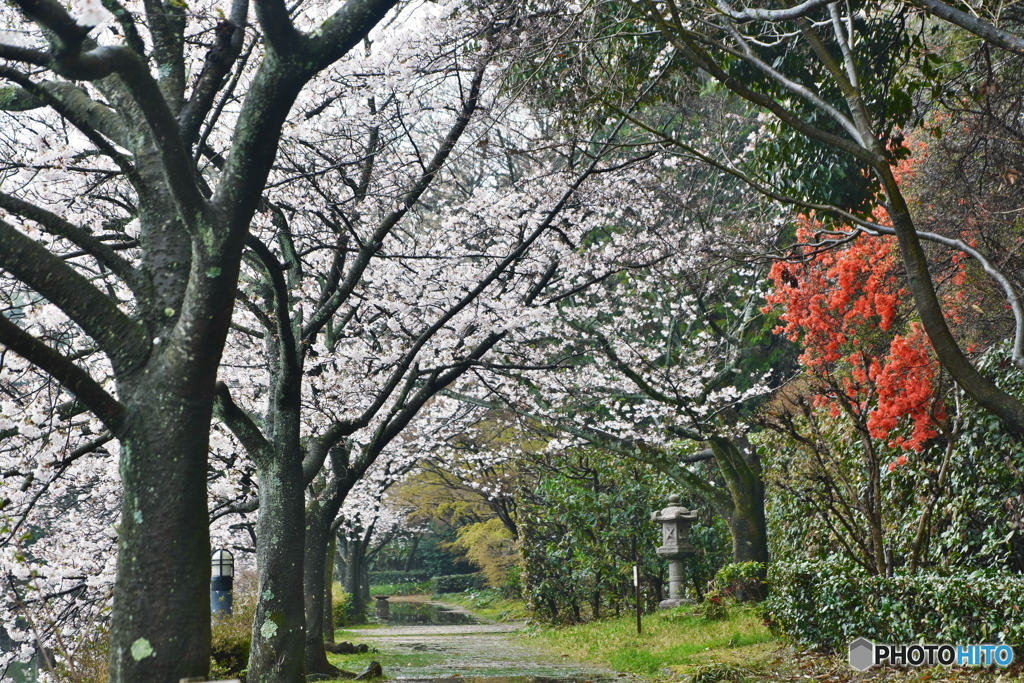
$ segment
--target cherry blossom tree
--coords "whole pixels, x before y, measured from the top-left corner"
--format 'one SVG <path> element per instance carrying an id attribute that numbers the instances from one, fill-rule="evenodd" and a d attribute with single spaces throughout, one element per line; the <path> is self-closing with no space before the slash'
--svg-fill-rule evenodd
<path id="1" fill-rule="evenodd" d="M 206 466 L 206 403 L 213 403 L 232 435 L 214 430 L 211 484 L 218 535 L 236 512 L 249 514 L 262 502 L 260 520 L 250 529 L 265 577 L 260 596 L 264 618 L 255 620 L 252 677 L 293 679 L 302 673 L 303 620 L 324 612 L 294 599 L 298 588 L 276 584 L 298 566 L 274 550 L 274 531 L 303 531 L 303 488 L 313 482 L 312 502 L 328 512 L 442 388 L 475 364 L 528 310 L 563 239 L 589 233 L 593 213 L 577 193 L 591 174 L 618 174 L 629 164 L 619 161 L 600 166 L 603 143 L 556 144 L 569 150 L 525 178 L 512 158 L 523 116 L 499 131 L 485 122 L 471 149 L 499 158 L 509 173 L 478 172 L 468 185 L 426 197 L 444 206 L 410 211 L 436 177 L 472 118 L 486 73 L 486 40 L 478 57 L 455 50 L 456 67 L 414 59 L 426 35 L 409 25 L 395 42 L 411 46 L 404 55 L 375 35 L 378 46 L 324 69 L 343 54 L 337 23 L 355 17 L 354 34 L 368 31 L 374 18 L 385 6 L 353 3 L 308 38 L 278 22 L 277 6 L 257 8 L 268 36 L 240 46 L 232 76 L 215 49 L 209 56 L 213 92 L 202 113 L 209 118 L 166 138 L 151 134 L 144 116 L 137 141 L 82 134 L 110 157 L 123 148 L 153 161 L 142 181 L 119 169 L 75 167 L 85 185 L 98 176 L 106 192 L 94 212 L 111 233 L 95 244 L 74 232 L 79 257 L 103 289 L 84 289 L 153 324 L 143 345 L 159 362 L 127 371 L 112 361 L 91 379 L 112 382 L 111 403 L 124 407 L 126 386 L 143 423 L 159 419 L 160 392 L 149 377 L 157 370 L 168 387 L 186 370 L 191 393 L 162 388 L 199 412 L 169 410 L 182 437 L 142 430 L 153 447 L 186 444 L 177 456 L 124 447 L 123 426 L 85 401 L 120 444 L 122 466 L 121 555 L 147 525 L 153 505 L 204 514 L 184 528 L 205 530 L 206 506 L 184 496 L 171 502 L 139 497 L 140 480 L 124 474 L 125 461 L 157 491 L 189 482 L 190 491 L 204 490 Z M 115 593 L 112 678 L 119 680 L 157 671 L 155 656 L 176 676 L 204 670 L 205 607 L 176 615 L 180 624 L 202 621 L 188 629 L 195 656 L 171 646 L 174 628 L 147 611 L 148 624 L 162 624 L 161 638 L 124 635 L 138 612 Z M 170 542 L 159 547 L 173 567 L 159 567 L 164 576 L 186 574 L 197 605 L 205 605 L 208 535 L 189 536 L 190 553 Z M 229 323 L 223 306 L 237 296 L 240 303 L 220 388 L 208 383 Z M 17 108 L 39 113 L 45 88 L 23 78 L 12 91 Z M 20 217 L 14 241 L 31 239 L 39 217 L 12 195 L 4 209 Z M 306 598 L 322 599 L 324 545 L 318 561 L 307 561 Z M 167 28 L 169 47 L 152 58 L 168 65 L 165 87 L 172 95 L 176 24 Z M 168 289 L 155 310 L 132 291 L 152 281 Z M 54 324 L 77 325 L 73 340 L 87 347 L 95 330 L 69 315 Z M 11 170 L 41 183 L 49 165 L 13 164 Z M 143 109 L 139 95 L 115 89 L 125 110 Z M 7 344 L 40 365 L 41 346 Z M 416 83 L 440 81 L 430 96 L 410 99 Z M 281 66 L 282 55 L 302 53 L 313 65 Z M 102 114 L 111 94 L 85 88 Z M 256 467 L 240 462 L 232 439 L 244 445 Z M 250 250 L 240 284 L 235 283 L 244 242 Z M 183 214 L 184 198 L 211 214 Z M 150 146 L 175 153 L 173 170 Z M 240 15 L 216 34 L 223 37 L 244 23 Z M 129 14 L 118 29 L 135 41 Z M 306 640 L 323 655 L 318 629 Z M 300 28 L 312 21 L 309 10 L 294 17 Z M 165 470 L 180 462 L 192 463 L 171 477 Z M 340 86 L 354 88 L 353 98 L 336 96 Z M 253 366 L 268 368 L 267 376 L 252 378 Z M 48 230 L 71 230 L 53 217 Z M 40 129 L 58 130 L 44 114 Z M 228 225 L 223 243 L 210 235 Z M 452 15 L 449 6 L 438 6 L 436 16 Z M 154 527 L 173 540 L 172 526 Z M 157 266 L 178 266 L 174 278 Z M 284 135 L 276 136 L 294 104 Z M 25 191 L 43 201 L 36 184 Z M 421 135 L 430 124 L 439 135 Z"/>
<path id="2" fill-rule="evenodd" d="M 361 83 L 356 96 L 311 103 L 300 145 L 286 139 L 257 225 L 250 237 L 231 342 L 218 387 L 216 414 L 253 460 L 258 494 L 224 506 L 222 513 L 259 511 L 255 532 L 261 584 L 248 674 L 255 680 L 300 657 L 296 652 L 304 630 L 306 671 L 334 673 L 323 650 L 324 573 L 333 523 L 348 493 L 385 452 L 409 445 L 408 429 L 425 434 L 420 414 L 437 393 L 479 362 L 524 312 L 545 271 L 537 268 L 567 231 L 588 231 L 591 217 L 580 188 L 594 173 L 618 174 L 629 162 L 600 166 L 608 141 L 590 144 L 584 164 L 569 166 L 561 156 L 511 180 L 476 168 L 493 166 L 490 134 L 510 144 L 530 145 L 529 136 L 514 128 L 528 118 L 498 94 L 488 44 L 500 45 L 502 36 L 491 29 L 503 16 L 470 15 L 470 21 L 441 12 L 433 25 L 422 20 L 408 32 L 430 36 L 430 45 L 403 35 L 392 50 L 375 43 L 361 63 L 354 59 L 332 77 Z M 547 140 L 549 144 L 573 151 L 573 141 Z M 439 401 L 424 419 L 449 406 Z M 380 65 L 379 48 L 394 61 Z M 481 109 L 497 113 L 477 122 Z"/>
<path id="3" fill-rule="evenodd" d="M 767 561 L 767 538 L 764 519 L 764 491 L 758 454 L 745 437 L 744 409 L 767 391 L 766 376 L 756 357 L 763 349 L 755 339 L 764 336 L 756 269 L 745 271 L 745 278 L 724 285 L 716 272 L 698 274 L 679 270 L 679 261 L 668 260 L 638 276 L 620 280 L 601 308 L 592 300 L 585 305 L 564 306 L 560 313 L 561 335 L 575 356 L 587 359 L 566 364 L 556 371 L 516 373 L 528 390 L 507 391 L 502 395 L 525 416 L 553 429 L 556 449 L 583 442 L 654 466 L 683 486 L 703 496 L 727 522 L 732 533 L 735 561 Z M 721 482 L 708 481 L 692 464 L 710 460 L 716 463 Z M 687 273 L 673 282 L 670 274 Z"/>
<path id="4" fill-rule="evenodd" d="M 418 465 L 419 456 L 418 452 L 403 458 L 379 460 L 371 470 L 351 492 L 331 526 L 337 549 L 336 556 L 328 558 L 331 567 L 336 559 L 343 589 L 348 595 L 347 609 L 350 617 L 358 620 L 363 618 L 370 598 L 368 570 L 376 555 L 397 536 L 408 531 L 407 516 L 404 509 L 386 504 L 385 499 L 387 493 Z M 328 586 L 334 575 L 328 575 Z"/>
<path id="5" fill-rule="evenodd" d="M 619 207 L 603 216 L 603 228 L 561 254 L 541 298 L 543 307 L 531 324 L 502 343 L 506 362 L 485 364 L 491 371 L 457 395 L 486 409 L 506 408 L 554 432 L 546 435 L 553 449 L 583 443 L 654 465 L 682 485 L 707 498 L 730 524 L 736 561 L 767 561 L 763 484 L 757 452 L 746 439 L 745 414 L 768 389 L 768 380 L 780 382 L 784 369 L 771 379 L 767 369 L 785 355 L 771 340 L 761 312 L 764 266 L 733 262 L 743 230 L 773 231 L 776 214 L 762 214 L 748 191 L 723 175 L 708 176 L 702 165 L 668 154 L 633 174 L 625 187 L 603 188 Z M 711 483 L 692 464 L 714 459 L 724 486 Z"/>
<path id="6" fill-rule="evenodd" d="M 346 398 L 332 393 L 320 394 L 319 378 L 311 390 L 303 382 L 308 359 L 328 354 L 366 317 L 375 318 L 378 293 L 361 288 L 363 276 L 394 230 L 435 179 L 476 111 L 487 58 L 480 60 L 464 93 L 454 89 L 452 97 L 462 100 L 447 135 L 438 140 L 436 153 L 420 174 L 407 171 L 407 152 L 435 142 L 401 134 L 418 126 L 404 110 L 437 90 L 423 87 L 423 80 L 444 78 L 435 57 L 447 45 L 432 45 L 434 55 L 404 34 L 398 37 L 399 52 L 378 44 L 369 58 L 331 76 L 338 80 L 381 67 L 378 49 L 412 73 L 423 72 L 416 82 L 386 85 L 397 74 L 385 64 L 375 83 L 365 77 L 356 96 L 369 101 L 363 111 L 349 112 L 350 100 L 333 97 L 305 112 L 307 135 L 286 142 L 274 200 L 266 202 L 267 224 L 249 239 L 251 272 L 247 270 L 240 292 L 241 316 L 227 366 L 265 362 L 268 383 L 258 389 L 230 369 L 225 375 L 243 391 L 267 396 L 260 416 L 236 403 L 227 384 L 219 384 L 216 412 L 246 450 L 255 465 L 259 500 L 242 502 L 241 509 L 259 509 L 256 530 L 260 583 L 248 672 L 254 681 L 274 676 L 284 660 L 298 671 L 334 672 L 324 653 L 320 618 L 324 563 L 330 526 L 347 491 L 359 480 L 377 454 L 354 453 L 346 439 L 372 422 L 408 370 L 416 351 L 393 368 L 394 375 L 376 388 L 380 399 L 364 406 L 364 413 L 319 424 L 311 419 L 311 433 L 303 434 L 303 412 Z M 333 473 L 315 491 L 308 509 L 304 502 L 304 490 L 314 482 L 327 459 Z M 439 34 L 444 27 L 417 16 L 418 30 Z M 365 139 L 353 145 L 344 135 L 365 125 Z M 262 356 L 244 355 L 260 337 L 265 344 Z M 326 358 L 310 373 L 320 378 L 330 360 Z M 377 109 L 375 87 L 383 90 L 380 100 L 390 104 Z M 357 179 L 349 179 L 345 171 L 350 164 L 358 170 Z M 346 381 L 326 369 L 326 379 Z M 328 183 L 333 175 L 340 182 L 332 188 Z M 458 74 L 458 63 L 444 68 Z M 430 396 L 425 392 L 415 408 Z"/>
<path id="7" fill-rule="evenodd" d="M 20 645 L 0 655 L 0 672 L 14 661 L 24 661 L 37 653 L 44 642 L 60 655 L 40 662 L 44 665 L 58 665 L 70 671 L 81 671 L 86 652 L 96 647 L 96 621 L 107 603 L 114 576 L 117 537 L 114 529 L 121 497 L 117 479 L 116 445 L 98 420 L 86 413 L 73 414 L 73 407 L 58 384 L 15 355 L 3 353 L 0 382 L 4 396 L 0 408 L 3 438 L 0 442 L 0 465 L 4 478 L 0 508 L 0 573 L 4 586 L 0 608 L 0 621 L 8 638 Z M 28 317 L 35 305 L 21 308 Z"/>
<path id="8" fill-rule="evenodd" d="M 8 276 L 50 303 L 109 363 L 113 387 L 73 356 L 68 356 L 7 315 L 0 317 L 0 342 L 52 376 L 118 440 L 123 491 L 111 635 L 111 681 L 172 680 L 205 674 L 209 661 L 209 619 L 205 602 L 209 572 L 205 474 L 216 371 L 229 325 L 243 246 L 292 106 L 308 82 L 365 38 L 396 2 L 354 0 L 331 12 L 321 5 L 290 9 L 275 0 L 253 2 L 257 23 L 248 27 L 249 2 L 239 0 L 229 7 L 152 2 L 139 6 L 84 4 L 73 17 L 61 4 L 47 0 L 25 0 L 3 18 L 7 29 L 1 41 L 7 151 L 0 205 L 7 217 L 0 223 L 0 265 Z M 199 162 L 208 148 L 225 161 L 215 173 Z"/>

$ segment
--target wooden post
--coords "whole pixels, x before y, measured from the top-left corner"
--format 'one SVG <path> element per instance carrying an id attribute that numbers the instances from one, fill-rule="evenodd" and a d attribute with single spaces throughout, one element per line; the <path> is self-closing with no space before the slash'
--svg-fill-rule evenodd
<path id="1" fill-rule="evenodd" d="M 634 565 L 633 570 L 635 591 L 636 607 L 636 617 L 637 635 L 640 636 L 642 631 L 641 620 L 642 609 L 641 596 L 641 591 L 639 577 L 639 565 Z"/>

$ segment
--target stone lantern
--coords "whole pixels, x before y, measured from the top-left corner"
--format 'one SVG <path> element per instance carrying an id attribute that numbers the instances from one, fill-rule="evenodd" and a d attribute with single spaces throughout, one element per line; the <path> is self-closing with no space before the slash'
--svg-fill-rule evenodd
<path id="1" fill-rule="evenodd" d="M 662 510 L 652 513 L 652 520 L 662 524 L 662 546 L 656 549 L 658 555 L 669 560 L 669 597 L 658 604 L 661 609 L 669 609 L 685 603 L 683 596 L 683 559 L 695 555 L 695 548 L 689 543 L 689 530 L 698 514 L 679 505 L 680 499 L 679 495 L 671 495 L 668 500 L 669 506 Z"/>

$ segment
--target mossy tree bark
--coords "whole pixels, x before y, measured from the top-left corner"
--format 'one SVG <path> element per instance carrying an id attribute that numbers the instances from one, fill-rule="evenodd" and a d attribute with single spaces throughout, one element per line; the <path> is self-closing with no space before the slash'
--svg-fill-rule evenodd
<path id="1" fill-rule="evenodd" d="M 767 563 L 769 560 L 765 511 L 764 486 L 760 460 L 755 448 L 743 437 L 728 438 L 716 437 L 710 440 L 711 448 L 729 492 L 729 504 L 723 505 L 720 509 L 728 524 L 733 540 L 733 562 L 753 562 Z"/>
<path id="2" fill-rule="evenodd" d="M 332 456 L 333 476 L 313 486 L 315 493 L 310 499 L 305 513 L 306 535 L 304 554 L 304 602 L 307 624 L 305 643 L 305 654 L 308 670 L 313 673 L 336 673 L 337 669 L 328 662 L 325 649 L 326 631 L 333 620 L 324 620 L 328 611 L 325 605 L 326 587 L 334 578 L 327 573 L 328 557 L 333 555 L 332 528 L 345 497 L 356 481 L 346 482 L 345 472 L 348 468 L 348 452 L 339 448 Z"/>

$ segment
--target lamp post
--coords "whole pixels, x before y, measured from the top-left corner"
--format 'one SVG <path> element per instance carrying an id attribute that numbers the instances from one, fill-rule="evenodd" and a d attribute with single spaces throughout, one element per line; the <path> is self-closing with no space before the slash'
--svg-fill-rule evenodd
<path id="1" fill-rule="evenodd" d="M 234 559 L 232 553 L 225 549 L 217 549 L 212 554 L 211 591 L 210 595 L 211 605 L 211 613 L 216 616 L 232 616 L 232 595 L 234 568 Z"/>
<path id="2" fill-rule="evenodd" d="M 652 520 L 662 524 L 662 546 L 656 549 L 658 555 L 669 560 L 669 597 L 659 603 L 659 609 L 669 609 L 686 603 L 683 594 L 683 564 L 682 560 L 695 554 L 695 549 L 689 541 L 689 529 L 698 514 L 678 505 L 681 498 L 677 495 L 671 495 L 668 500 L 669 506 L 652 514 Z"/>

